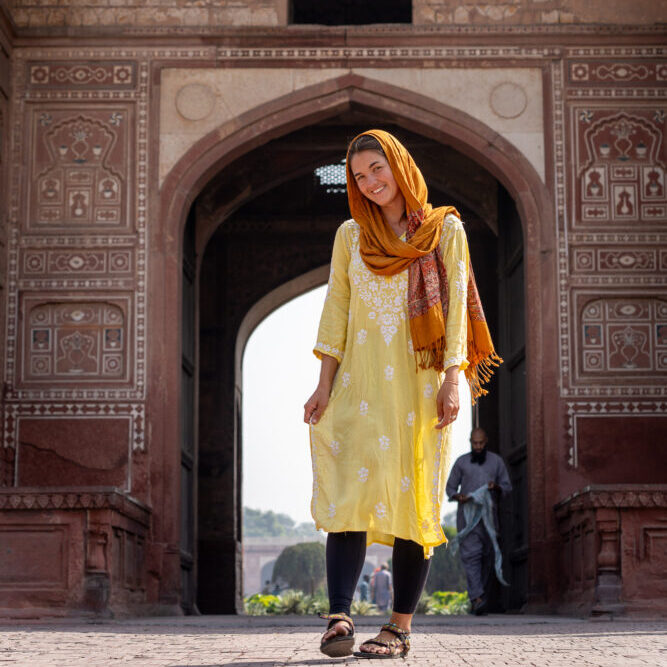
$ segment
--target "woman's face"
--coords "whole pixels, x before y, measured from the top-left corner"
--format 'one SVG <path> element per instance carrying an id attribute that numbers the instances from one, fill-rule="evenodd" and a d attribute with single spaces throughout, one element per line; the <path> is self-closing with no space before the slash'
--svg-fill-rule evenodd
<path id="1" fill-rule="evenodd" d="M 363 195 L 381 207 L 386 207 L 396 202 L 397 198 L 404 199 L 386 158 L 383 154 L 373 150 L 364 150 L 353 155 L 350 161 L 351 172 L 360 191 Z"/>

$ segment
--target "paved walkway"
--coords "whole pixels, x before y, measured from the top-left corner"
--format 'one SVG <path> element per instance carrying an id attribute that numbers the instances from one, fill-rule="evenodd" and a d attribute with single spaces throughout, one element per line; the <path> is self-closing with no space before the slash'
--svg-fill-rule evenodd
<path id="1" fill-rule="evenodd" d="M 325 657 L 317 649 L 318 633 L 324 623 L 312 617 L 247 617 L 207 616 L 178 618 L 146 618 L 115 621 L 93 621 L 11 622 L 0 626 L 0 665 L 21 665 L 33 667 L 103 667 L 121 665 L 156 667 L 208 667 L 229 665 L 249 667 L 295 665 L 378 665 L 377 659 L 370 663 L 352 657 L 334 660 Z M 401 667 L 424 666 L 470 666 L 481 667 L 504 665 L 633 667 L 667 665 L 667 621 L 609 620 L 588 620 L 536 616 L 438 617 L 415 618 L 412 650 L 407 660 L 398 663 Z M 358 618 L 358 636 L 363 639 L 375 632 L 379 618 Z"/>

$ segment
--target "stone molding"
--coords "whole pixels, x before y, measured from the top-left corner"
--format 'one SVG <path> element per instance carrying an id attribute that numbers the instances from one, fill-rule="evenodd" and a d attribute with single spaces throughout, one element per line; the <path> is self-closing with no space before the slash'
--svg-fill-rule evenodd
<path id="1" fill-rule="evenodd" d="M 402 24 L 398 25 L 326 26 L 250 26 L 246 25 L 228 26 L 195 25 L 143 26 L 122 25 L 114 26 L 64 26 L 60 25 L 27 27 L 18 26 L 12 21 L 16 38 L 84 38 L 88 37 L 131 38 L 167 37 L 171 39 L 206 36 L 239 43 L 253 39 L 292 44 L 303 42 L 339 42 L 352 43 L 366 39 L 385 38 L 395 40 L 403 37 L 408 41 L 424 41 L 435 36 L 440 37 L 520 37 L 526 35 L 554 36 L 561 41 L 563 37 L 595 36 L 609 37 L 618 42 L 620 34 L 633 39 L 646 35 L 661 37 L 664 33 L 666 23 L 640 24 L 615 23 L 603 25 L 596 23 L 562 24 L 522 24 L 488 25 L 476 24 L 448 25 L 422 25 Z"/>
<path id="2" fill-rule="evenodd" d="M 86 487 L 65 489 L 30 487 L 21 488 L 0 488 L 0 511 L 23 511 L 27 510 L 38 511 L 97 510 L 114 510 L 148 528 L 151 513 L 151 509 L 134 498 L 123 493 L 120 489 L 101 487 Z"/>
<path id="3" fill-rule="evenodd" d="M 572 512 L 591 509 L 605 508 L 610 509 L 619 508 L 667 508 L 667 485 L 636 484 L 619 484 L 617 485 L 593 485 L 585 487 L 556 504 L 554 508 L 557 518 L 563 518 Z"/>

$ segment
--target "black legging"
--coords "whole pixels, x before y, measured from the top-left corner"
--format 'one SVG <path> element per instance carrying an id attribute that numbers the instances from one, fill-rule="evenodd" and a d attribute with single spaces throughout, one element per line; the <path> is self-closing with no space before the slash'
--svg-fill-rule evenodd
<path id="1" fill-rule="evenodd" d="M 365 560 L 366 546 L 366 532 L 329 533 L 327 538 L 326 555 L 328 590 L 330 605 L 330 613 L 344 613 L 349 614 L 354 593 Z M 394 597 L 393 611 L 404 614 L 413 614 L 415 610 L 425 584 L 431 561 L 424 558 L 423 547 L 412 541 L 396 537 L 392 557 Z"/>

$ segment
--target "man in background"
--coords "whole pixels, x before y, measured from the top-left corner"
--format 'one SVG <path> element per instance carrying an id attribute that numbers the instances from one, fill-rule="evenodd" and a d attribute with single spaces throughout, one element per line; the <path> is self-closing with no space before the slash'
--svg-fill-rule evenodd
<path id="1" fill-rule="evenodd" d="M 376 573 L 374 580 L 374 601 L 380 611 L 385 611 L 391 606 L 393 597 L 393 589 L 391 573 L 389 571 L 387 562 L 381 565 L 380 571 Z"/>
<path id="2" fill-rule="evenodd" d="M 512 488 L 506 466 L 502 458 L 496 454 L 487 450 L 488 438 L 486 432 L 481 428 L 475 428 L 471 434 L 471 452 L 460 456 L 455 462 L 446 485 L 446 493 L 450 500 L 458 502 L 457 517 L 457 530 L 460 534 L 466 524 L 463 509 L 464 504 L 470 501 L 469 494 L 484 486 L 488 486 L 494 498 L 494 514 L 495 532 L 498 533 L 498 523 L 497 500 L 502 495 L 507 495 Z M 471 612 L 477 615 L 485 613 L 487 602 L 485 596 L 485 588 L 494 565 L 495 558 L 492 540 L 481 520 L 475 527 L 459 544 L 462 564 L 466 573 L 468 593 L 471 603 Z"/>

